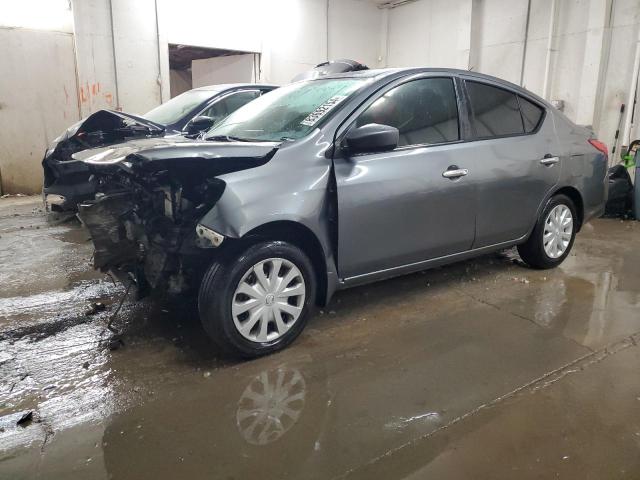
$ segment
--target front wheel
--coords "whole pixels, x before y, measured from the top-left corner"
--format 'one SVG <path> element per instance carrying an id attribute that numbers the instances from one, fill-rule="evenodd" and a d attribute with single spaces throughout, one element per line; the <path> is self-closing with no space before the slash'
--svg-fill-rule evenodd
<path id="1" fill-rule="evenodd" d="M 201 321 L 207 333 L 222 350 L 234 356 L 250 358 L 268 354 L 283 348 L 292 342 L 304 329 L 315 300 L 315 278 L 312 265 L 309 259 L 298 247 L 282 241 L 270 241 L 253 244 L 237 257 L 212 265 L 205 275 L 199 292 L 198 305 Z"/>
<path id="2" fill-rule="evenodd" d="M 518 251 L 523 261 L 533 268 L 544 269 L 554 268 L 561 263 L 568 256 L 573 245 L 576 233 L 577 219 L 575 207 L 571 199 L 564 195 L 560 194 L 551 198 L 543 210 L 529 239 L 523 244 L 518 246 Z"/>

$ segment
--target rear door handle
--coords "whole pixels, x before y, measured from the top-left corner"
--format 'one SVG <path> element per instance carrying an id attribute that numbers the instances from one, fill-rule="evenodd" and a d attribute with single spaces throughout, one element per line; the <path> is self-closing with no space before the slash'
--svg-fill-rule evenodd
<path id="1" fill-rule="evenodd" d="M 449 169 L 443 172 L 442 175 L 445 178 L 454 179 L 465 176 L 469 173 L 468 169 L 462 169 L 452 168 L 454 169 Z"/>
<path id="2" fill-rule="evenodd" d="M 556 164 L 559 162 L 559 157 L 555 156 L 545 156 L 544 158 L 540 160 L 541 165 L 550 166 Z"/>

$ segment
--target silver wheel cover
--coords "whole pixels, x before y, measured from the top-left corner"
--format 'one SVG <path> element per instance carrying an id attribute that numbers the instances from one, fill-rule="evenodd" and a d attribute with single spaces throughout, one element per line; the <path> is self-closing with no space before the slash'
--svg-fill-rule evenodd
<path id="1" fill-rule="evenodd" d="M 552 209 L 547 216 L 544 223 L 543 242 L 544 250 L 547 256 L 553 259 L 561 257 L 567 250 L 573 234 L 573 219 L 570 208 L 563 204 L 559 204 Z"/>
<path id="2" fill-rule="evenodd" d="M 259 262 L 247 270 L 236 287 L 232 300 L 232 316 L 236 328 L 243 337 L 254 342 L 268 342 L 278 339 L 288 331 L 299 318 L 303 308 L 306 292 L 306 287 L 303 275 L 296 265 L 284 258 L 270 258 Z"/>

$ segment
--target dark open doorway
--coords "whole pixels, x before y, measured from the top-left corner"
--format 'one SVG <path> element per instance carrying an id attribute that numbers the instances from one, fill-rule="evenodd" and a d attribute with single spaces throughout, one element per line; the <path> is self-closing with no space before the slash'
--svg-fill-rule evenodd
<path id="1" fill-rule="evenodd" d="M 188 90 L 202 86 L 221 83 L 245 83 L 256 82 L 259 78 L 260 54 L 255 52 L 238 51 L 177 44 L 169 44 L 170 88 L 172 98 Z"/>

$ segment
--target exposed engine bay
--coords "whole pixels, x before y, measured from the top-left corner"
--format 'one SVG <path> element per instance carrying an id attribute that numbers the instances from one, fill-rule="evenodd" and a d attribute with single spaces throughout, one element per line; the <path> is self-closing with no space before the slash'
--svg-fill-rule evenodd
<path id="1" fill-rule="evenodd" d="M 261 149 L 261 156 L 244 156 L 248 153 L 242 148 L 229 148 L 227 158 L 210 158 L 206 155 L 176 158 L 166 151 L 177 146 L 166 141 L 165 155 L 153 158 L 154 149 L 146 156 L 144 151 L 118 157 L 118 151 L 130 151 L 131 147 L 105 150 L 94 154 L 94 160 L 87 161 L 98 191 L 94 199 L 80 203 L 78 216 L 90 232 L 95 247 L 94 268 L 111 273 L 124 282 L 135 282 L 140 298 L 151 288 L 165 290 L 171 293 L 185 292 L 198 285 L 199 278 L 218 252 L 215 248 L 220 244 L 201 228 L 196 228 L 198 222 L 215 204 L 224 192 L 225 184 L 217 175 L 254 167 L 266 163 L 276 151 L 271 148 Z M 191 145 L 183 145 L 182 153 L 186 154 Z M 215 146 L 204 143 L 206 148 Z"/>

